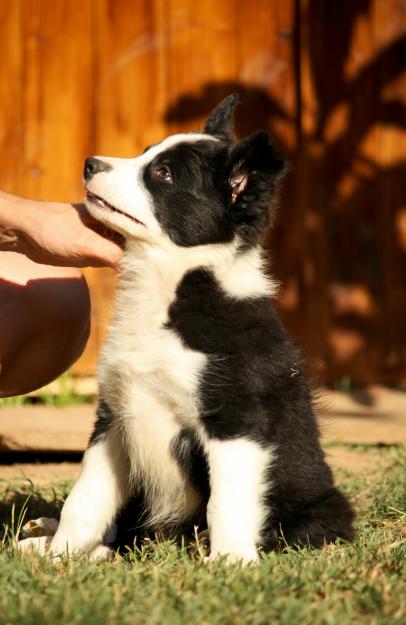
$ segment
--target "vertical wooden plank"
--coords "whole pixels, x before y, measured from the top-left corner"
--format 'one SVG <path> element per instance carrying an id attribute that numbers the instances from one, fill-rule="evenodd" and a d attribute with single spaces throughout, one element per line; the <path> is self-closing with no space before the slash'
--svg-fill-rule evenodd
<path id="1" fill-rule="evenodd" d="M 362 177 L 369 174 L 367 164 L 360 176 L 356 169 L 358 161 L 363 158 L 366 140 L 375 144 L 372 106 L 373 74 L 367 75 L 360 90 L 361 72 L 374 57 L 375 44 L 368 11 L 369 2 L 337 4 L 311 0 L 301 2 L 302 22 L 302 119 L 303 133 L 299 164 L 300 170 L 299 199 L 306 209 L 306 247 L 303 261 L 307 286 L 306 311 L 307 339 L 317 357 L 326 378 L 349 377 L 376 366 L 377 353 L 371 340 L 379 325 L 379 315 L 372 303 L 375 298 L 371 293 L 371 287 L 380 288 L 379 284 L 371 284 L 372 265 L 377 253 L 375 242 L 376 203 L 367 206 Z M 369 213 L 369 223 L 364 222 L 367 209 Z M 373 253 L 368 256 L 368 245 Z"/>
<path id="2" fill-rule="evenodd" d="M 235 0 L 227 0 L 220 3 L 213 0 L 202 0 L 197 7 L 193 0 L 171 0 L 165 4 L 165 22 L 168 26 L 166 37 L 166 52 L 168 106 L 167 115 L 169 132 L 181 132 L 201 128 L 204 120 L 210 110 L 223 97 L 235 89 L 236 71 Z"/>
<path id="3" fill-rule="evenodd" d="M 22 11 L 21 2 L 17 0 L 11 3 L 0 3 L 0 37 L 2 48 L 0 59 L 0 149 L 1 156 L 0 179 L 0 186 L 9 192 L 17 193 L 21 192 L 22 151 L 23 141 L 22 97 L 23 75 L 23 52 Z"/>
<path id="4" fill-rule="evenodd" d="M 358 382 L 394 382 L 406 374 L 404 322 L 399 287 L 403 279 L 400 265 L 392 272 L 390 259 L 401 258 L 395 240 L 394 216 L 405 191 L 404 177 L 401 173 L 402 149 L 402 133 L 399 127 L 400 119 L 395 117 L 389 121 L 385 95 L 389 85 L 399 80 L 402 69 L 400 39 L 405 26 L 404 16 L 399 4 L 391 1 L 374 0 L 356 12 L 352 24 L 352 37 L 344 69 L 346 82 L 347 102 L 346 124 L 342 133 L 330 146 L 325 158 L 330 161 L 334 156 L 338 162 L 335 204 L 331 203 L 329 239 L 331 243 L 330 260 L 331 269 L 329 290 L 331 309 L 331 323 L 326 344 L 331 346 L 332 352 L 329 375 L 334 378 L 345 374 Z M 390 155 L 384 148 L 383 137 L 391 135 L 395 141 Z M 392 292 L 396 297 L 390 302 Z"/>
<path id="5" fill-rule="evenodd" d="M 379 172 L 377 156 L 379 151 L 379 127 L 380 121 L 377 106 L 381 90 L 380 80 L 375 66 L 380 52 L 373 21 L 373 13 L 376 0 L 359 7 L 348 7 L 345 27 L 349 32 L 348 48 L 341 53 L 342 88 L 346 95 L 330 112 L 333 120 L 339 106 L 346 110 L 342 126 L 333 133 L 328 132 L 328 117 L 325 124 L 326 146 L 324 158 L 330 168 L 326 177 L 332 189 L 333 203 L 328 196 L 328 189 L 324 189 L 324 198 L 327 208 L 326 241 L 329 246 L 329 267 L 328 302 L 330 318 L 326 344 L 330 349 L 329 375 L 337 378 L 343 375 L 362 382 L 371 379 L 377 380 L 380 374 L 383 324 L 382 311 L 383 284 L 382 263 L 382 249 L 379 243 L 379 223 L 383 208 L 371 192 Z"/>
<path id="6" fill-rule="evenodd" d="M 23 1 L 26 45 L 24 103 L 25 111 L 24 178 L 23 188 L 30 197 L 41 199 L 66 200 L 80 200 L 83 196 L 82 165 L 91 145 L 91 88 L 91 0 L 83 0 L 80 4 L 66 0 L 39 0 L 35 2 Z"/>
<path id="7" fill-rule="evenodd" d="M 94 39 L 95 47 L 95 74 L 96 86 L 95 93 L 96 151 L 102 154 L 115 154 L 122 157 L 132 157 L 152 141 L 158 141 L 164 135 L 164 126 L 162 122 L 164 93 L 162 60 L 163 34 L 160 28 L 161 0 L 141 0 L 135 3 L 124 0 L 99 0 L 94 4 L 95 12 Z"/>
<path id="8" fill-rule="evenodd" d="M 382 323 L 380 337 L 380 379 L 391 382 L 397 381 L 406 384 L 406 291 L 405 287 L 406 267 L 406 142 L 405 120 L 406 100 L 406 72 L 404 63 L 406 56 L 406 6 L 392 0 L 376 0 L 372 17 L 378 50 L 381 54 L 381 61 L 377 69 L 380 92 L 380 97 L 377 106 L 380 123 L 377 141 L 377 164 L 379 168 L 376 200 L 380 208 L 379 219 L 379 241 L 382 257 L 383 290 L 382 307 Z"/>
<path id="9" fill-rule="evenodd" d="M 246 95 L 250 124 L 246 121 L 246 131 L 256 131 L 260 124 L 269 127 L 282 146 L 290 152 L 296 148 L 295 118 L 296 112 L 295 78 L 293 61 L 294 27 L 295 13 L 293 0 L 288 0 L 282 3 L 274 3 L 263 0 L 248 3 L 243 0 L 237 0 L 235 9 L 236 19 L 236 41 L 237 79 Z"/>
<path id="10" fill-rule="evenodd" d="M 306 208 L 306 248 L 303 260 L 308 282 L 306 317 L 307 336 L 320 360 L 324 363 L 326 379 L 333 380 L 346 375 L 357 382 L 396 381 L 400 373 L 400 349 L 393 351 L 392 371 L 384 365 L 386 336 L 391 335 L 392 346 L 401 341 L 399 276 L 395 287 L 393 303 L 389 304 L 388 284 L 393 280 L 394 263 L 387 260 L 392 257 L 394 225 L 393 207 L 402 196 L 398 166 L 392 171 L 382 164 L 388 153 L 383 158 L 382 137 L 388 133 L 386 116 L 400 108 L 386 108 L 384 92 L 400 73 L 401 46 L 396 43 L 404 17 L 399 4 L 393 1 L 367 0 L 357 3 L 325 3 L 320 0 L 310 0 L 301 2 L 302 24 L 302 110 L 303 138 L 299 160 L 301 201 Z M 398 141 L 390 141 L 393 163 L 404 160 Z M 395 138 L 400 137 L 398 128 L 389 132 Z M 393 129 L 401 121 L 394 118 L 390 125 Z M 388 318 L 388 306 L 397 309 Z M 398 319 L 388 331 L 388 321 Z M 392 198 L 388 192 L 388 185 L 393 189 Z M 398 181 L 394 190 L 393 179 Z"/>
<path id="11" fill-rule="evenodd" d="M 323 37 L 318 37 L 317 27 L 323 28 L 324 13 L 320 2 L 301 0 L 296 3 L 299 54 L 300 90 L 300 141 L 295 161 L 293 202 L 300 216 L 301 237 L 299 278 L 301 290 L 300 308 L 297 312 L 302 318 L 299 336 L 319 373 L 325 366 L 326 360 L 325 339 L 329 325 L 329 309 L 326 303 L 328 277 L 325 217 L 323 210 L 324 197 L 323 178 L 317 172 L 322 163 L 323 145 L 319 137 L 318 120 L 321 115 L 320 106 L 324 96 L 317 93 L 319 75 L 323 70 L 315 63 L 323 58 L 325 41 Z M 322 10 L 317 21 L 317 9 Z"/>
<path id="12" fill-rule="evenodd" d="M 91 42 L 91 0 L 82 0 L 80 4 L 66 0 L 37 0 L 33 2 L 23 0 L 25 60 L 24 108 L 23 176 L 20 191 L 33 199 L 81 201 L 83 197 L 82 170 L 84 158 L 92 151 L 92 71 Z M 75 373 L 95 369 L 94 344 L 92 339 L 86 353 L 74 368 Z"/>
<path id="13" fill-rule="evenodd" d="M 296 172 L 295 161 L 297 149 L 297 105 L 295 55 L 295 2 L 291 0 L 281 3 L 276 3 L 260 0 L 250 3 L 239 0 L 236 6 L 236 28 L 237 80 L 243 95 L 243 103 L 240 120 L 240 134 L 248 134 L 263 128 L 269 129 L 291 166 L 291 171 L 283 185 L 277 218 L 266 240 L 266 246 L 272 262 L 272 272 L 281 283 L 278 305 L 284 321 L 295 336 L 303 338 L 305 334 L 304 319 L 301 311 L 304 296 L 302 280 L 303 230 L 303 217 L 302 204 L 294 202 L 295 178 Z"/>

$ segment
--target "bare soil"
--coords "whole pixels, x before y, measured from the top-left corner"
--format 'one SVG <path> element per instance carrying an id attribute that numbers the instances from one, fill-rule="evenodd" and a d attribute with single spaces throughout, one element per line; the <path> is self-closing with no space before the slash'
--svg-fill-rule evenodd
<path id="1" fill-rule="evenodd" d="M 85 448 L 93 426 L 95 407 L 90 404 L 60 408 L 39 406 L 0 407 L 0 480 L 29 479 L 38 484 L 51 483 L 66 479 L 76 479 L 80 470 L 80 462 L 69 462 L 69 454 L 82 452 Z M 319 421 L 328 461 L 334 470 L 345 469 L 357 473 L 373 472 L 378 462 L 378 448 L 374 454 L 373 447 L 381 445 L 394 445 L 406 443 L 406 393 L 380 387 L 372 387 L 366 391 L 349 394 L 324 391 L 319 402 Z M 48 452 L 58 452 L 62 457 L 63 462 L 24 462 L 24 452 L 38 453 L 38 458 Z M 365 445 L 370 447 L 367 453 L 361 449 L 353 449 L 351 445 Z M 18 452 L 18 462 L 13 463 L 9 455 Z M 2 452 L 7 452 L 8 461 L 1 465 Z"/>
<path id="2" fill-rule="evenodd" d="M 38 485 L 56 483 L 62 480 L 74 480 L 79 476 L 80 468 L 80 463 L 69 462 L 53 463 L 48 462 L 44 463 L 25 463 L 5 465 L 0 465 L 0 480 L 13 481 L 19 481 L 27 479 Z"/>
<path id="3" fill-rule="evenodd" d="M 58 482 L 62 480 L 74 480 L 79 476 L 80 468 L 80 463 L 69 462 L 53 463 L 25 463 L 6 465 L 0 465 L 0 479 L 10 481 L 28 479 L 37 484 L 50 484 Z M 348 470 L 357 474 L 373 472 L 375 469 L 375 465 L 371 451 L 367 453 L 342 447 L 328 448 L 326 451 L 327 460 L 334 471 L 342 469 Z M 376 452 L 376 460 L 379 452 Z"/>

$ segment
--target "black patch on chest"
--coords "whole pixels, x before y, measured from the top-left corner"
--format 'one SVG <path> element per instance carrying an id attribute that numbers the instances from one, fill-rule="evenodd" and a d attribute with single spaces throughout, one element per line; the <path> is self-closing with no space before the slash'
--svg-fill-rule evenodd
<path id="1" fill-rule="evenodd" d="M 208 354 L 208 364 L 203 374 L 200 387 L 201 418 L 210 436 L 225 438 L 237 436 L 247 436 L 264 444 L 269 444 L 277 422 L 288 405 L 295 406 L 299 401 L 309 402 L 307 389 L 298 355 L 292 343 L 281 326 L 269 297 L 237 299 L 226 294 L 220 287 L 211 271 L 202 268 L 187 273 L 176 291 L 176 298 L 170 307 L 167 326 L 175 331 L 187 347 Z"/>

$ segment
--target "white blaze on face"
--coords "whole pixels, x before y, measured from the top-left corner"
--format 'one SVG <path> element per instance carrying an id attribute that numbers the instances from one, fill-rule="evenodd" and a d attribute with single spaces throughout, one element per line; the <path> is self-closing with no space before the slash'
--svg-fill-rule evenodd
<path id="1" fill-rule="evenodd" d="M 114 210 L 94 201 L 87 200 L 86 204 L 92 216 L 127 237 L 132 237 L 152 242 L 163 237 L 167 238 L 163 231 L 154 214 L 153 198 L 144 184 L 143 175 L 146 166 L 159 154 L 180 143 L 189 142 L 191 143 L 204 140 L 211 141 L 218 141 L 215 137 L 209 135 L 197 133 L 171 135 L 159 144 L 150 148 L 147 152 L 135 158 L 125 159 L 100 156 L 94 157 L 112 166 L 110 170 L 96 173 L 86 185 L 87 190 L 105 201 L 120 212 Z M 126 213 L 128 217 L 122 214 Z"/>

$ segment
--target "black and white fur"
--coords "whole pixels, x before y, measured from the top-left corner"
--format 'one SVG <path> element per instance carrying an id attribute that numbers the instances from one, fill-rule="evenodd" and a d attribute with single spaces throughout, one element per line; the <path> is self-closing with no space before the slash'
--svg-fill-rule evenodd
<path id="1" fill-rule="evenodd" d="M 61 523 L 51 545 L 52 551 L 90 551 L 102 542 L 105 532 L 130 500 L 137 501 L 132 524 L 142 532 L 149 529 L 176 532 L 207 520 L 212 558 L 224 553 L 232 560 L 255 561 L 259 544 L 268 549 L 288 544 L 320 546 L 337 538 L 351 539 L 353 514 L 345 497 L 336 489 L 322 452 L 310 394 L 297 352 L 279 322 L 272 303 L 275 287 L 264 271 L 260 239 L 271 218 L 276 182 L 285 167 L 267 132 L 260 132 L 234 144 L 231 137 L 232 116 L 237 97 L 229 96 L 210 116 L 202 133 L 172 135 L 134 159 L 90 158 L 85 163 L 87 206 L 94 217 L 126 236 L 126 251 L 117 289 L 115 311 L 99 366 L 100 401 L 96 426 L 84 457 L 82 472 L 62 510 Z"/>

